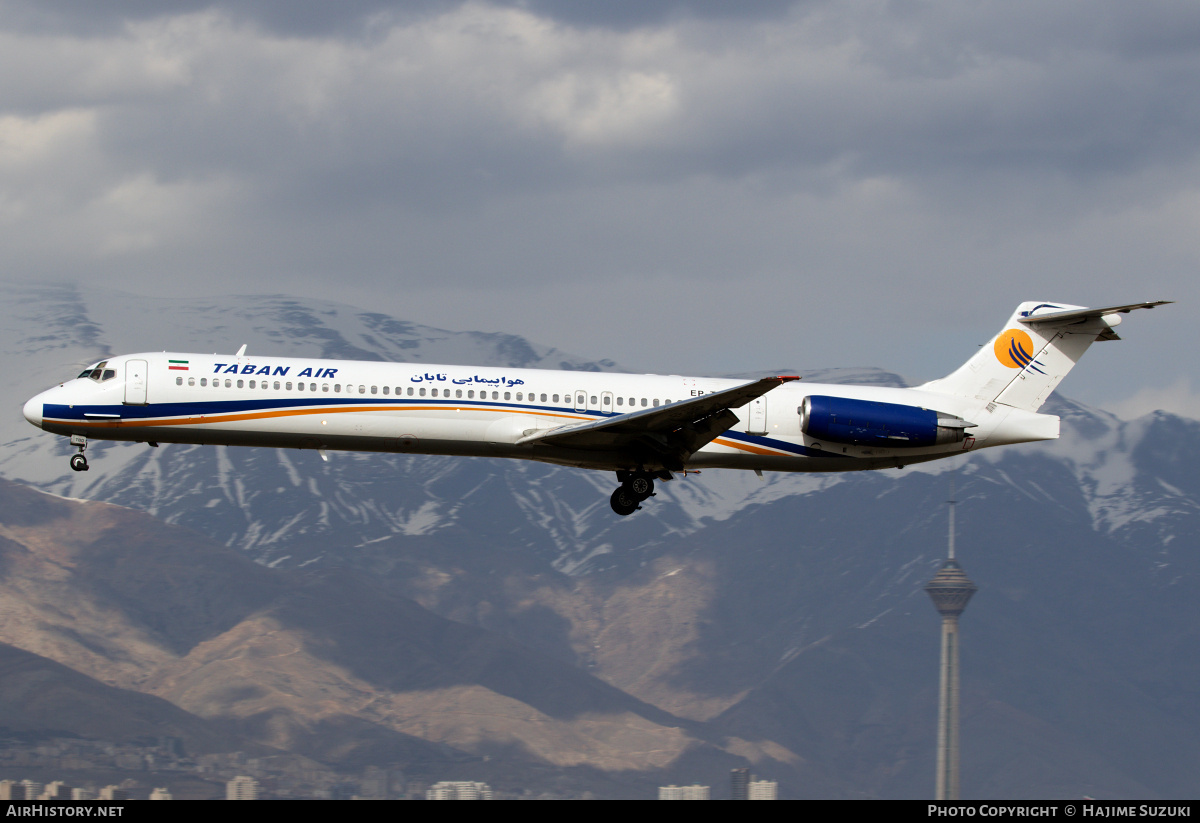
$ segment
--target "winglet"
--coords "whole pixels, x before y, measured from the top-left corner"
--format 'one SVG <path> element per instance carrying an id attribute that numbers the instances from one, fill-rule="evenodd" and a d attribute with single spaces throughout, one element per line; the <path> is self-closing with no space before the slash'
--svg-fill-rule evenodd
<path id="1" fill-rule="evenodd" d="M 235 356 L 239 358 L 244 356 L 247 348 L 247 344 L 242 344 L 242 345 L 237 352 Z"/>

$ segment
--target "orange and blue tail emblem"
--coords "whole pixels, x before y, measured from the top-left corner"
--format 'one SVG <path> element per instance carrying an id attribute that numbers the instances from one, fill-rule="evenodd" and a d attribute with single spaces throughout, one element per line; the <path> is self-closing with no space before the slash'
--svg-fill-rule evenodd
<path id="1" fill-rule="evenodd" d="M 1019 329 L 1010 329 L 998 336 L 994 344 L 994 351 L 997 358 L 1002 365 L 1011 368 L 1023 369 L 1028 367 L 1039 373 L 1044 374 L 1041 363 L 1034 359 L 1034 347 L 1032 339 L 1028 333 Z"/>

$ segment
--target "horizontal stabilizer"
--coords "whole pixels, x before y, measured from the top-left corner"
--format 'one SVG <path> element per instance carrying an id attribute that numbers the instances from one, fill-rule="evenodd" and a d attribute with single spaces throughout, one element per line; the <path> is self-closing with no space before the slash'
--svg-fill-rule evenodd
<path id="1" fill-rule="evenodd" d="M 1051 312 L 1040 314 L 1035 313 L 1042 308 L 1055 308 L 1044 304 L 1028 312 L 1021 312 L 1022 316 L 1018 317 L 1019 322 L 1031 325 L 1058 327 L 1079 324 L 1111 314 L 1126 314 L 1137 309 L 1151 309 L 1157 306 L 1169 304 L 1174 301 L 1162 300 L 1100 308 L 1091 308 Z"/>

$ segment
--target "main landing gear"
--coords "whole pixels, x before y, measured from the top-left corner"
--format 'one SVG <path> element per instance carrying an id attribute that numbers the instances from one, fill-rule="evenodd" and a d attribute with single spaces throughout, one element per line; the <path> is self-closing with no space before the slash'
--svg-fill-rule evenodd
<path id="1" fill-rule="evenodd" d="M 71 444 L 78 447 L 79 451 L 70 458 L 69 462 L 71 469 L 77 472 L 87 471 L 89 467 L 87 460 L 84 454 L 87 443 L 87 438 L 79 435 L 71 435 Z"/>
<path id="2" fill-rule="evenodd" d="M 610 505 L 615 513 L 622 516 L 627 516 L 640 508 L 640 503 L 655 494 L 652 476 L 643 472 L 630 472 L 622 471 L 617 473 L 621 484 L 614 492 L 610 499 Z"/>

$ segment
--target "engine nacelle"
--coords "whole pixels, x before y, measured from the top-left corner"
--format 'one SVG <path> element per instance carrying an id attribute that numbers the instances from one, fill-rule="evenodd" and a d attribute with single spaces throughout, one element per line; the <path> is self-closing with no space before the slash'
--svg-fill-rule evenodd
<path id="1" fill-rule="evenodd" d="M 808 396 L 799 408 L 802 433 L 817 439 L 844 444 L 890 448 L 905 448 L 924 447 L 961 442 L 966 438 L 966 429 L 976 425 L 954 415 L 914 406 L 827 396 Z"/>

